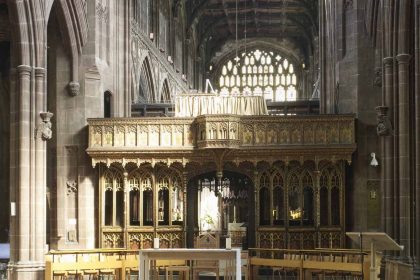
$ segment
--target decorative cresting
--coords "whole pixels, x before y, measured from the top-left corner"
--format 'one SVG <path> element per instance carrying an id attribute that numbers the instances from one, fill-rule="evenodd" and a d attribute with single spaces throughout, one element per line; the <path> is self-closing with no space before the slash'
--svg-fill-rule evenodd
<path id="1" fill-rule="evenodd" d="M 196 118 L 196 122 L 198 127 L 197 140 L 197 146 L 199 149 L 212 148 L 228 148 L 239 149 L 241 142 L 239 138 L 239 131 L 240 117 L 231 116 L 227 118 L 224 116 L 201 116 Z"/>
<path id="2" fill-rule="evenodd" d="M 89 119 L 89 145 L 87 152 L 92 158 L 92 164 L 103 163 L 109 166 L 113 163 L 118 163 L 124 166 L 128 163 L 133 163 L 139 166 L 143 163 L 149 163 L 153 166 L 160 161 L 170 166 L 173 162 L 180 162 L 184 166 L 189 162 L 200 162 L 212 160 L 213 153 L 202 152 L 214 149 L 225 149 L 231 151 L 224 154 L 223 160 L 237 162 L 246 161 L 257 162 L 261 160 L 271 162 L 280 159 L 288 161 L 295 159 L 299 161 L 310 160 L 319 161 L 324 159 L 332 161 L 343 160 L 350 162 L 352 154 L 356 148 L 354 130 L 355 118 L 349 115 L 299 116 L 280 117 L 276 116 L 245 116 L 223 115 L 207 115 L 194 118 L 167 118 Z"/>

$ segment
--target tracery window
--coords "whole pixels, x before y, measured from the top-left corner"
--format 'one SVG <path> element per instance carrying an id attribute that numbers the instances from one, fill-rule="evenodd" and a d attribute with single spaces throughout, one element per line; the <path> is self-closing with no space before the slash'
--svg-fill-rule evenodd
<path id="1" fill-rule="evenodd" d="M 218 81 L 221 94 L 243 93 L 248 94 L 263 95 L 266 100 L 279 101 L 294 101 L 297 97 L 297 78 L 295 66 L 286 58 L 277 53 L 270 51 L 257 49 L 247 52 L 243 52 L 233 59 L 229 60 L 226 64 L 222 66 L 220 76 Z"/>

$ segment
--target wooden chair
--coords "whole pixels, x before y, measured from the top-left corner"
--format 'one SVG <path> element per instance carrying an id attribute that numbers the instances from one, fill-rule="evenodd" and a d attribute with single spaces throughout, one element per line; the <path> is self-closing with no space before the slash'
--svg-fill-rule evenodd
<path id="1" fill-rule="evenodd" d="M 220 270 L 219 260 L 198 260 L 193 263 L 193 279 L 199 279 L 200 272 L 208 272 L 216 274 L 216 280 L 219 280 Z M 195 241 L 195 248 L 217 249 L 220 246 L 219 241 L 219 236 L 215 234 L 205 233 L 198 236 Z"/>

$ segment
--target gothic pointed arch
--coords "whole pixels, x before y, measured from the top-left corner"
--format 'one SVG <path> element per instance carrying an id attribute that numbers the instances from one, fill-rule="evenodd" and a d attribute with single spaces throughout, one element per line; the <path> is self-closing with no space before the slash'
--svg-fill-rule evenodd
<path id="1" fill-rule="evenodd" d="M 160 101 L 163 103 L 169 103 L 171 100 L 171 94 L 168 79 L 165 79 L 162 84 L 161 90 L 160 93 Z"/>
<path id="2" fill-rule="evenodd" d="M 82 48 L 85 44 L 87 40 L 87 27 L 86 6 L 86 2 L 81 0 L 69 1 L 71 0 L 58 0 L 60 1 L 55 1 L 49 15 L 51 19 L 51 13 L 56 12 L 57 14 L 57 19 L 63 40 L 63 44 L 67 52 L 71 59 L 71 79 L 69 82 L 69 94 L 72 96 L 78 95 L 80 86 L 79 81 L 79 74 L 78 70 L 79 66 L 79 57 L 82 52 Z"/>
<path id="3" fill-rule="evenodd" d="M 156 101 L 154 88 L 154 84 L 153 73 L 152 73 L 150 61 L 148 57 L 147 56 L 144 60 L 140 69 L 140 72 L 138 84 L 138 92 L 135 92 L 133 98 L 133 104 L 146 103 L 148 103 Z"/>

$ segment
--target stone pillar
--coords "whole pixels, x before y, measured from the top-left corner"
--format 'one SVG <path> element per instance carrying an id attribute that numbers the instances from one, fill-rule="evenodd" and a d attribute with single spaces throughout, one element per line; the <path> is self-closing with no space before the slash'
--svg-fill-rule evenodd
<path id="1" fill-rule="evenodd" d="M 410 184 L 410 146 L 409 131 L 410 127 L 409 92 L 409 67 L 410 55 L 406 54 L 400 54 L 396 56 L 398 63 L 398 98 L 398 139 L 399 143 L 398 156 L 399 182 L 398 180 L 399 202 L 399 219 L 400 223 L 399 228 L 399 240 L 401 245 L 404 245 L 404 249 L 402 252 L 403 259 L 412 257 L 411 217 L 411 207 Z"/>
<path id="2" fill-rule="evenodd" d="M 394 137 L 389 133 L 382 138 L 382 151 L 383 163 L 381 177 L 383 196 L 384 221 L 383 223 L 385 227 L 385 232 L 392 237 L 395 237 L 394 226 L 394 158 Z M 393 57 L 388 57 L 383 59 L 384 67 L 384 79 L 383 100 L 383 104 L 388 107 L 388 120 L 391 121 L 393 114 Z"/>
<path id="3" fill-rule="evenodd" d="M 42 126 L 49 123 L 42 135 L 35 134 L 35 162 L 33 167 L 35 179 L 34 185 L 32 185 L 34 198 L 31 198 L 33 204 L 35 204 L 31 210 L 32 219 L 31 220 L 35 229 L 35 259 L 39 261 L 44 261 L 46 238 L 46 168 L 47 164 L 46 153 L 46 142 L 44 141 L 51 139 L 51 125 L 50 118 L 52 117 L 52 113 L 39 113 L 44 111 L 46 107 L 46 70 L 43 68 L 35 68 L 35 110 L 32 111 L 38 126 Z M 39 127 L 35 128 L 38 129 L 42 129 Z"/>
<path id="4" fill-rule="evenodd" d="M 11 167 L 11 202 L 16 204 L 16 215 L 11 217 L 11 254 L 9 268 L 9 279 L 43 279 L 44 275 L 45 263 L 44 259 L 46 238 L 46 195 L 46 145 L 44 141 L 51 137 L 51 129 L 49 119 L 47 123 L 39 114 L 45 107 L 45 70 L 40 68 L 33 69 L 26 65 L 19 65 L 17 69 L 17 89 L 11 115 L 18 116 L 11 125 L 11 130 L 14 134 L 11 138 L 19 144 L 13 146 Z"/>

